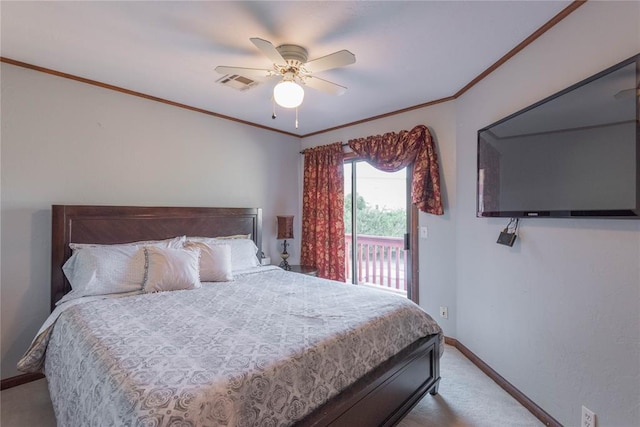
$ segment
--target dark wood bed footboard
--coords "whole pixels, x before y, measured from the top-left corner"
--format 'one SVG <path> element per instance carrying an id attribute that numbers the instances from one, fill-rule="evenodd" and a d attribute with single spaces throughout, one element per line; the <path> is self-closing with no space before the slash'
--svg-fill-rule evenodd
<path id="1" fill-rule="evenodd" d="M 439 370 L 439 361 L 440 341 L 438 336 L 434 335 L 415 342 L 396 356 L 391 358 L 303 420 L 299 425 L 316 427 L 321 426 L 367 427 L 395 425 L 417 404 L 426 393 L 437 394 L 440 379 Z"/>

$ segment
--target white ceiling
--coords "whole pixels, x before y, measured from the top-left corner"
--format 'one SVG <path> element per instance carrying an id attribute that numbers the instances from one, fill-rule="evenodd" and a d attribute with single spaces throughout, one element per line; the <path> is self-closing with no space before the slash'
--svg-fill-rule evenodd
<path id="1" fill-rule="evenodd" d="M 109 84 L 287 132 L 302 135 L 452 96 L 566 7 L 571 1 L 527 1 L 299 2 L 186 2 L 23 2 L 2 1 L 0 5 L 1 23 L 1 55 L 6 58 Z M 270 40 L 276 46 L 286 43 L 298 44 L 307 48 L 311 60 L 345 48 L 356 55 L 356 64 L 319 73 L 319 77 L 347 87 L 346 95 L 336 97 L 306 87 L 304 103 L 299 110 L 300 128 L 294 129 L 294 111 L 278 108 L 278 119 L 272 120 L 271 91 L 278 79 L 266 79 L 257 86 L 243 92 L 215 83 L 221 76 L 213 70 L 217 65 L 268 68 L 272 65 L 249 40 L 250 36 Z"/>

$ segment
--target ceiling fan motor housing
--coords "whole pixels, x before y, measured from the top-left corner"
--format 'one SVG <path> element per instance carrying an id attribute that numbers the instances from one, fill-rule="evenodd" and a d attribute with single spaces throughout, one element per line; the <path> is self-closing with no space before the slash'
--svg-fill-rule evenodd
<path id="1" fill-rule="evenodd" d="M 307 62 L 308 57 L 308 53 L 306 49 L 298 45 L 288 44 L 283 44 L 275 48 L 280 54 L 287 62 L 287 66 L 288 65 L 297 69 L 302 65 Z"/>

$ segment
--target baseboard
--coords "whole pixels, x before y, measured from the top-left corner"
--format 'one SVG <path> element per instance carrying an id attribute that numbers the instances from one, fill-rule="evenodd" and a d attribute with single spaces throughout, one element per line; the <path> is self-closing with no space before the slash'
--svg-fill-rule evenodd
<path id="1" fill-rule="evenodd" d="M 6 389 L 24 384 L 41 379 L 46 377 L 42 374 L 38 373 L 27 373 L 5 379 L 2 379 L 0 383 L 0 390 L 4 390 Z"/>
<path id="2" fill-rule="evenodd" d="M 445 344 L 451 345 L 457 349 L 489 377 L 541 421 L 545 426 L 558 427 L 562 427 L 562 425 L 523 393 L 510 383 L 470 350 L 456 339 L 445 336 Z"/>
<path id="3" fill-rule="evenodd" d="M 454 347 L 456 347 L 458 343 L 457 339 L 452 338 L 445 336 L 444 339 L 445 344 L 450 345 Z"/>

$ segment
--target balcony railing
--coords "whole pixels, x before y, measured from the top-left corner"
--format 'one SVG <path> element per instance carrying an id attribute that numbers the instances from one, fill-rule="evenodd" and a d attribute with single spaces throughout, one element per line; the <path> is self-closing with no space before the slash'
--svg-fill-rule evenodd
<path id="1" fill-rule="evenodd" d="M 407 288 L 405 269 L 408 254 L 404 249 L 404 243 L 403 238 L 363 235 L 357 235 L 356 264 L 357 283 L 373 286 L 406 294 Z M 345 261 L 347 282 L 352 282 L 352 234 L 345 234 Z"/>

